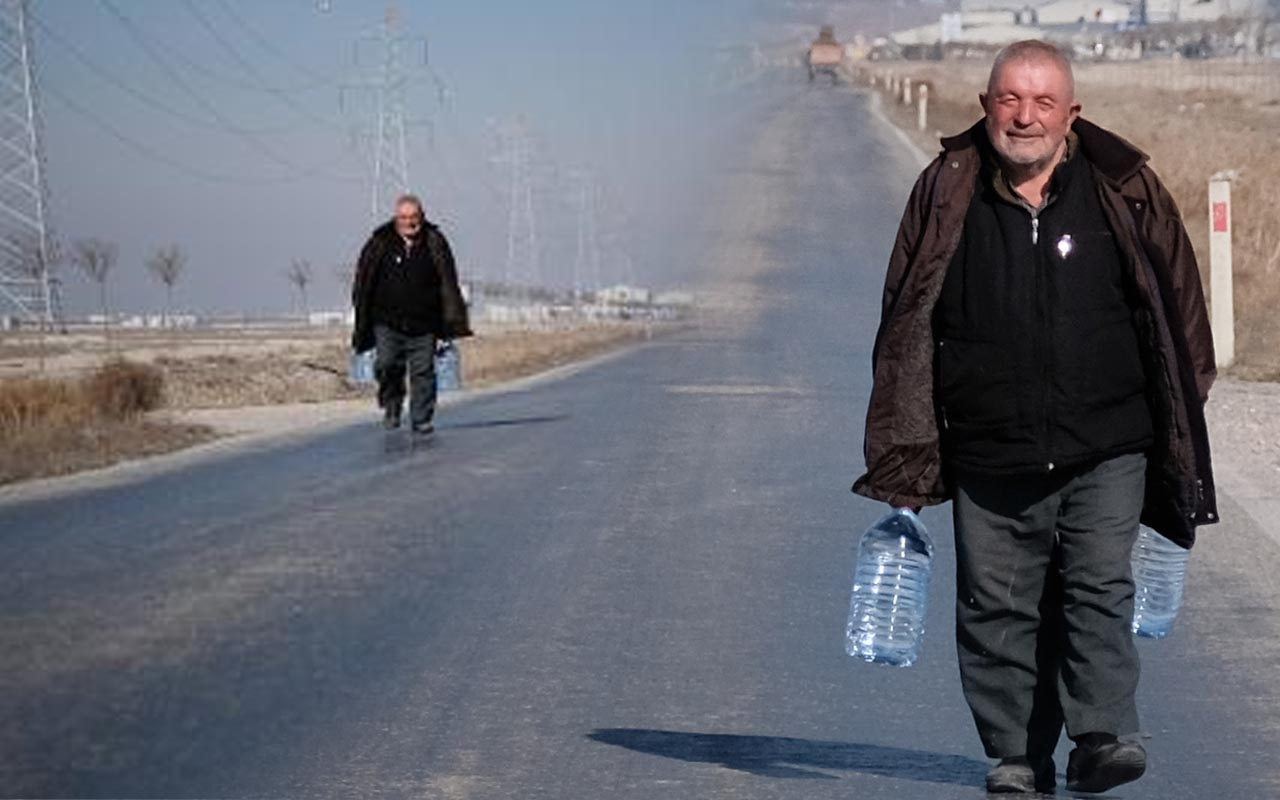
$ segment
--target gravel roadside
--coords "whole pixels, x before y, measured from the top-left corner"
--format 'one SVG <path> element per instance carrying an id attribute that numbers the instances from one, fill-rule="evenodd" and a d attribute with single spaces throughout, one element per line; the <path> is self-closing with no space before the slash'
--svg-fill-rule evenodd
<path id="1" fill-rule="evenodd" d="M 1217 487 L 1242 506 L 1273 539 L 1280 543 L 1280 383 L 1247 382 L 1229 378 L 1219 378 L 1212 391 L 1206 412 L 1211 438 Z"/>

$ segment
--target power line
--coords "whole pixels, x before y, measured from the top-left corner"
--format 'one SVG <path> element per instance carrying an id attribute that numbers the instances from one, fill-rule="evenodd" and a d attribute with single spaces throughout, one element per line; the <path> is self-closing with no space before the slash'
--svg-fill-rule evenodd
<path id="1" fill-rule="evenodd" d="M 235 124 L 215 106 L 197 92 L 160 54 L 151 41 L 131 19 L 121 11 L 112 0 L 99 0 L 100 4 L 144 51 L 147 55 L 167 76 L 177 86 L 208 113 L 252 147 L 276 163 L 303 175 L 344 182 L 352 181 L 350 177 L 334 175 L 321 168 L 300 165 L 280 154 L 262 142 L 252 133 Z"/>
<path id="2" fill-rule="evenodd" d="M 279 92 L 295 94 L 331 88 L 339 78 L 337 74 L 325 75 L 315 72 L 315 77 L 307 81 L 294 84 L 279 84 L 256 79 L 242 78 L 226 74 L 193 58 L 183 49 L 161 38 L 152 40 L 153 47 L 165 52 L 167 57 L 179 63 L 191 73 L 207 81 L 246 91 L 269 94 Z"/>
<path id="3" fill-rule="evenodd" d="M 222 49 L 247 73 L 262 82 L 264 90 L 304 118 L 324 126 L 342 128 L 338 124 L 317 114 L 296 101 L 291 93 L 278 90 L 268 86 L 264 75 L 254 64 L 241 54 L 238 50 L 204 14 L 192 0 L 185 0 L 184 7 L 188 12 Z"/>
<path id="4" fill-rule="evenodd" d="M 241 185 L 260 186 L 295 183 L 305 179 L 295 176 L 253 177 L 227 175 L 206 171 L 194 166 L 186 160 L 179 160 L 133 138 L 79 102 L 44 81 L 41 89 L 73 112 L 89 121 L 121 144 L 141 157 L 166 166 L 190 177 L 210 182 Z"/>
<path id="5" fill-rule="evenodd" d="M 300 73 L 306 75 L 313 80 L 332 85 L 336 80 L 338 76 L 325 76 L 314 70 L 296 61 L 256 28 L 248 22 L 229 0 L 217 0 L 224 12 L 241 30 L 246 36 L 254 41 L 264 50 L 271 53 Z"/>
<path id="6" fill-rule="evenodd" d="M 89 56 L 85 51 L 60 34 L 56 29 L 33 14 L 28 15 L 42 33 L 85 67 L 95 77 L 125 93 L 151 108 L 202 130 L 215 129 L 234 134 L 248 132 L 258 136 L 297 131 L 297 126 L 266 127 L 249 129 L 239 126 L 232 128 L 225 127 L 216 119 L 192 114 L 162 101 L 132 84 L 120 75 Z"/>

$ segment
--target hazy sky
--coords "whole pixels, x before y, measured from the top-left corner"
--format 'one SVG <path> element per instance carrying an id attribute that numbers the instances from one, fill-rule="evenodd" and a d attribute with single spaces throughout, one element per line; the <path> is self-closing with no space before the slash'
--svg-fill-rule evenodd
<path id="1" fill-rule="evenodd" d="M 51 222 L 63 242 L 96 235 L 119 243 L 121 257 L 109 283 L 114 307 L 131 310 L 158 309 L 164 296 L 142 267 L 150 250 L 174 242 L 189 254 L 189 265 L 177 288 L 178 305 L 199 310 L 279 310 L 292 302 L 284 271 L 293 258 L 308 259 L 317 271 L 312 306 L 341 305 L 337 266 L 352 259 L 371 226 L 368 151 L 358 135 L 373 122 L 371 95 L 353 87 L 375 71 L 374 50 L 363 37 L 378 30 L 386 4 L 380 0 L 32 0 L 35 49 L 44 125 Z M 542 144 L 539 166 L 546 174 L 538 220 L 545 228 L 544 275 L 554 283 L 568 280 L 575 217 L 563 178 L 572 169 L 591 169 L 603 185 L 602 222 L 630 241 L 639 279 L 678 284 L 682 272 L 655 243 L 694 198 L 695 172 L 716 137 L 713 108 L 704 97 L 713 44 L 733 39 L 753 14 L 754 0 L 454 0 L 400 0 L 402 31 L 429 40 L 430 70 L 423 70 L 420 46 L 407 50 L 411 113 L 410 167 L 413 183 L 456 244 L 465 274 L 497 278 L 502 273 L 507 227 L 502 166 L 493 164 L 492 121 L 524 116 Z M 95 297 L 85 279 L 65 265 L 62 270 L 70 310 L 89 310 Z M 447 87 L 447 102 L 441 104 L 436 77 Z"/>

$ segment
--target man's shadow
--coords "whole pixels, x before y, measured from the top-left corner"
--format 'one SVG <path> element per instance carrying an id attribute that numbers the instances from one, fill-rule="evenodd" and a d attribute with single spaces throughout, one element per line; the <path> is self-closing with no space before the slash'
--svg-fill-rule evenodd
<path id="1" fill-rule="evenodd" d="M 837 779 L 818 770 L 850 771 L 890 778 L 973 787 L 983 787 L 988 765 L 984 762 L 961 756 L 877 745 L 819 741 L 781 737 L 696 733 L 641 729 L 612 728 L 595 730 L 587 736 L 590 740 L 639 752 L 688 762 L 713 764 L 763 777 L 801 779 Z"/>
<path id="2" fill-rule="evenodd" d="M 503 428 L 537 425 L 559 422 L 569 419 L 569 414 L 548 415 L 490 419 L 468 421 L 446 422 L 437 427 L 441 430 L 473 430 Z"/>

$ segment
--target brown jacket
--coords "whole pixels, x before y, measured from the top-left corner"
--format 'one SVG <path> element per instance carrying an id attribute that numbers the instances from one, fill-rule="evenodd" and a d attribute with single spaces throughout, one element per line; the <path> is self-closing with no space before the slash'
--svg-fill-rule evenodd
<path id="1" fill-rule="evenodd" d="M 1218 521 L 1204 406 L 1216 372 L 1211 332 L 1195 256 L 1174 201 L 1147 164 L 1148 156 L 1121 138 L 1081 118 L 1074 127 L 1083 154 L 1094 168 L 1100 198 L 1140 304 L 1136 317 L 1148 379 L 1148 391 L 1157 440 L 1150 452 L 1144 522 L 1186 548 L 1194 543 L 1196 526 Z M 882 317 L 873 352 L 874 381 L 866 426 L 865 458 L 868 471 L 855 483 L 854 492 L 897 506 L 934 505 L 952 498 L 942 462 L 937 409 L 934 400 L 934 360 L 933 313 L 949 265 L 959 244 L 965 216 L 978 183 L 981 157 L 976 140 L 982 121 L 967 132 L 942 140 L 943 152 L 922 172 L 911 194 L 890 258 L 882 306 Z"/>

